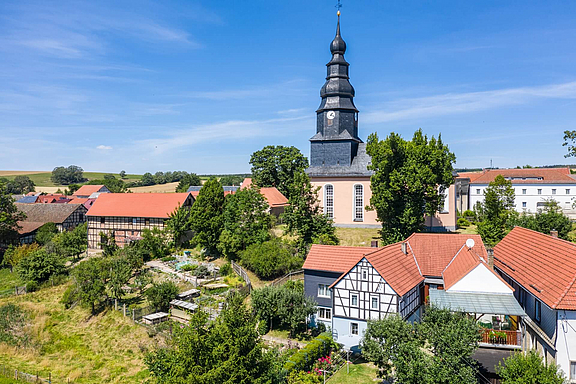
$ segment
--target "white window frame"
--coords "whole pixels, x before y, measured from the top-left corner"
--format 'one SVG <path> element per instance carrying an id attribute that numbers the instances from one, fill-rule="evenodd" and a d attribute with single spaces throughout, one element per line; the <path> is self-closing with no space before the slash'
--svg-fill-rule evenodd
<path id="1" fill-rule="evenodd" d="M 566 189 L 566 194 L 569 195 L 570 193 L 570 189 Z"/>
<path id="2" fill-rule="evenodd" d="M 527 189 L 522 189 L 522 193 L 523 195 L 527 194 Z"/>
<path id="3" fill-rule="evenodd" d="M 335 192 L 334 185 L 332 184 L 325 184 L 324 187 L 324 212 L 329 218 L 334 219 L 334 203 L 335 199 L 334 198 Z M 331 207 L 328 203 L 328 187 L 332 188 L 331 189 Z"/>
<path id="4" fill-rule="evenodd" d="M 366 268 L 362 268 L 361 271 L 361 278 L 363 281 L 367 281 L 368 279 L 368 270 Z"/>
<path id="5" fill-rule="evenodd" d="M 542 189 L 538 189 L 537 192 L 538 190 L 538 195 L 541 195 L 542 193 Z"/>
<path id="6" fill-rule="evenodd" d="M 569 376 L 570 383 L 571 382 L 576 382 L 576 361 L 570 361 Z"/>
<path id="7" fill-rule="evenodd" d="M 555 195 L 556 193 L 556 189 L 552 189 L 552 195 Z"/>
<path id="8" fill-rule="evenodd" d="M 522 208 L 526 208 L 527 206 L 527 202 L 522 202 Z"/>
<path id="9" fill-rule="evenodd" d="M 481 189 L 476 189 L 476 194 L 479 195 L 481 194 Z"/>
<path id="10" fill-rule="evenodd" d="M 378 296 L 371 296 L 370 308 L 374 310 L 379 310 L 379 300 Z M 374 306 L 374 300 L 376 300 L 376 306 Z"/>
<path id="11" fill-rule="evenodd" d="M 350 296 L 350 306 L 353 307 L 359 307 L 359 294 L 357 293 L 351 293 Z M 353 304 L 353 300 L 354 296 L 356 299 L 356 304 Z"/>
<path id="12" fill-rule="evenodd" d="M 359 335 L 359 323 L 353 322 L 351 322 L 350 325 L 350 334 L 353 335 Z M 354 332 L 354 326 L 356 326 L 356 332 Z"/>
<path id="13" fill-rule="evenodd" d="M 356 222 L 363 222 L 364 220 L 364 189 L 365 189 L 363 184 L 354 184 L 353 187 L 353 192 L 352 196 L 353 200 L 353 221 Z M 360 206 L 358 206 L 357 201 L 357 187 L 361 187 L 361 192 L 360 199 L 361 197 L 361 202 Z M 357 212 L 358 214 L 358 209 L 360 209 L 361 215 L 361 217 L 358 217 Z"/>
<path id="14" fill-rule="evenodd" d="M 331 290 L 329 289 L 329 285 L 325 284 L 318 284 L 318 297 L 331 298 Z"/>
<path id="15" fill-rule="evenodd" d="M 332 318 L 332 309 L 330 308 L 322 307 L 318 307 L 317 318 L 323 320 L 331 320 Z"/>

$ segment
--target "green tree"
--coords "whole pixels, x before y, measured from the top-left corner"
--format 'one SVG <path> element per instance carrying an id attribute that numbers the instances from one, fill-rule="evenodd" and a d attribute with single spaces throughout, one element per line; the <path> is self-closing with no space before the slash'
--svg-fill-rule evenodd
<path id="1" fill-rule="evenodd" d="M 39 245 L 35 243 L 30 244 L 25 244 L 18 246 L 10 245 L 5 252 L 3 260 L 3 265 L 9 265 L 12 272 L 20 261 L 31 253 L 36 251 L 40 249 Z"/>
<path id="2" fill-rule="evenodd" d="M 147 186 L 156 184 L 155 181 L 154 176 L 150 173 L 148 172 L 144 174 L 141 179 L 141 182 L 143 186 Z"/>
<path id="3" fill-rule="evenodd" d="M 11 181 L 7 182 L 7 187 L 8 193 L 13 194 L 26 194 L 30 192 L 35 192 L 35 183 L 27 176 L 22 175 L 18 175 Z"/>
<path id="4" fill-rule="evenodd" d="M 147 299 L 151 306 L 158 310 L 164 311 L 168 310 L 171 301 L 177 297 L 178 293 L 178 288 L 173 282 L 169 281 L 165 281 L 160 283 L 153 283 L 152 286 L 145 291 L 145 295 Z"/>
<path id="5" fill-rule="evenodd" d="M 289 329 L 292 336 L 305 329 L 307 318 L 316 312 L 317 308 L 315 301 L 311 298 L 305 295 L 302 281 L 290 281 L 283 285 L 279 286 L 268 286 L 253 291 L 251 297 L 253 307 L 259 319 L 270 329 L 276 326 L 285 327 Z"/>
<path id="6" fill-rule="evenodd" d="M 218 248 L 228 259 L 232 260 L 236 259 L 240 252 L 244 250 L 249 246 L 253 244 L 260 244 L 270 239 L 270 231 L 274 222 L 273 218 L 268 212 L 269 207 L 265 199 L 256 188 L 245 188 L 239 190 L 233 195 L 229 195 L 223 214 L 223 230 L 220 237 Z"/>
<path id="7" fill-rule="evenodd" d="M 256 322 L 252 313 L 243 303 L 243 297 L 233 293 L 228 299 L 226 305 L 218 318 L 208 324 L 208 315 L 202 311 L 198 311 L 193 314 L 188 326 L 181 328 L 176 327 L 167 347 L 158 349 L 146 355 L 145 363 L 158 384 L 171 384 L 190 383 L 205 384 L 218 383 L 229 384 L 240 383 L 253 384 L 278 383 L 279 372 L 273 370 L 273 354 L 267 351 L 256 330 Z"/>
<path id="8" fill-rule="evenodd" d="M 119 175 L 121 179 L 125 179 L 126 177 L 126 173 L 123 169 L 122 171 L 120 171 Z"/>
<path id="9" fill-rule="evenodd" d="M 79 184 L 70 184 L 66 190 L 64 192 L 65 195 L 68 196 L 73 195 L 77 190 L 81 188 L 81 185 Z"/>
<path id="10" fill-rule="evenodd" d="M 107 287 L 109 292 L 109 296 L 115 299 L 119 299 L 123 296 L 124 292 L 122 288 L 127 284 L 132 275 L 133 271 L 132 266 L 125 257 L 122 257 L 122 255 L 118 255 L 112 258 L 108 263 L 109 267 L 109 278 L 107 282 Z"/>
<path id="11" fill-rule="evenodd" d="M 244 179 L 244 177 L 240 175 L 226 175 L 221 177 L 219 181 L 220 181 L 221 185 L 226 186 L 240 186 Z"/>
<path id="12" fill-rule="evenodd" d="M 424 315 L 421 323 L 407 323 L 397 316 L 390 316 L 378 321 L 370 321 L 361 344 L 363 356 L 368 360 L 374 362 L 381 371 L 382 375 L 394 375 L 396 381 L 406 384 L 447 384 L 476 383 L 474 362 L 471 356 L 477 348 L 480 337 L 479 328 L 475 321 L 464 314 L 451 312 L 447 310 L 428 307 Z"/>
<path id="13" fill-rule="evenodd" d="M 125 182 L 121 180 L 115 178 L 111 174 L 112 178 L 97 179 L 91 180 L 85 184 L 90 185 L 103 185 L 107 187 L 112 193 L 123 193 L 127 192 L 127 186 Z"/>
<path id="14" fill-rule="evenodd" d="M 140 251 L 144 261 L 146 261 L 167 256 L 170 252 L 169 241 L 168 241 L 166 232 L 155 227 L 151 230 L 145 227 L 141 234 L 142 239 L 137 241 L 135 245 Z"/>
<path id="15" fill-rule="evenodd" d="M 116 180 L 115 176 L 113 174 L 109 173 L 105 174 L 104 173 L 103 179 L 106 180 Z"/>
<path id="16" fill-rule="evenodd" d="M 72 257 L 78 259 L 81 254 L 87 250 L 87 223 L 84 223 L 77 226 L 74 230 L 61 232 L 52 239 L 58 250 L 63 256 Z"/>
<path id="17" fill-rule="evenodd" d="M 200 186 L 202 185 L 200 177 L 196 174 L 194 173 L 190 173 L 192 174 L 187 174 L 183 176 L 180 180 L 178 185 L 175 191 L 179 193 L 183 193 L 187 192 L 188 188 L 191 186 Z"/>
<path id="18" fill-rule="evenodd" d="M 78 297 L 82 304 L 90 308 L 92 315 L 96 313 L 98 308 L 104 304 L 107 298 L 106 291 L 106 286 L 109 276 L 110 271 L 107 259 L 103 258 L 91 258 L 80 263 L 74 268 L 72 276 Z"/>
<path id="19" fill-rule="evenodd" d="M 280 239 L 273 239 L 262 243 L 255 243 L 248 247 L 241 255 L 242 264 L 255 273 L 259 278 L 266 279 L 270 279 L 284 275 L 289 272 L 301 268 L 303 263 L 302 257 L 297 254 L 295 248 Z"/>
<path id="20" fill-rule="evenodd" d="M 103 251 L 103 256 L 112 256 L 119 248 L 117 244 L 113 233 L 110 233 L 100 232 L 99 237 L 100 235 L 100 240 L 99 244 L 101 248 Z"/>
<path id="21" fill-rule="evenodd" d="M 83 174 L 83 169 L 80 167 L 75 165 L 71 165 L 67 167 L 62 167 L 62 166 L 54 168 L 51 175 L 51 179 L 55 184 L 68 185 L 74 183 L 81 183 L 85 181 Z"/>
<path id="22" fill-rule="evenodd" d="M 556 201 L 552 200 L 546 202 L 544 209 L 540 209 L 533 215 L 524 213 L 518 217 L 512 216 L 511 226 L 519 226 L 547 234 L 554 230 L 558 231 L 558 237 L 567 240 L 569 233 L 572 229 L 572 225 L 571 221 L 567 216 L 563 214 L 562 209 Z"/>
<path id="23" fill-rule="evenodd" d="M 339 240 L 336 235 L 332 220 L 322 213 L 317 194 L 319 189 L 311 186 L 310 178 L 302 171 L 294 175 L 294 182 L 292 188 L 294 192 L 289 199 L 289 205 L 285 208 L 285 212 L 282 216 L 283 221 L 286 225 L 286 234 L 297 235 L 301 247 L 305 247 L 312 243 L 333 244 L 338 244 Z"/>
<path id="24" fill-rule="evenodd" d="M 189 217 L 190 215 L 190 207 L 181 207 L 179 203 L 178 206 L 174 211 L 170 213 L 169 218 L 166 223 L 166 227 L 172 236 L 172 241 L 175 246 L 179 246 L 181 244 L 183 236 L 191 229 L 191 225 Z"/>
<path id="25" fill-rule="evenodd" d="M 190 218 L 191 228 L 195 234 L 193 241 L 198 244 L 208 249 L 211 253 L 216 252 L 219 239 L 223 229 L 223 213 L 225 205 L 224 191 L 217 179 L 212 178 L 205 183 L 200 192 L 190 211 Z"/>
<path id="26" fill-rule="evenodd" d="M 5 245 L 16 243 L 19 237 L 18 230 L 21 228 L 17 222 L 25 220 L 26 216 L 24 213 L 18 210 L 14 200 L 10 194 L 7 191 L 5 184 L 0 182 L 0 245 L 4 244 Z"/>
<path id="27" fill-rule="evenodd" d="M 262 149 L 253 153 L 250 160 L 252 176 L 255 184 L 261 187 L 275 187 L 288 198 L 293 194 L 292 188 L 295 175 L 304 171 L 308 166 L 308 160 L 296 147 L 274 146 L 267 146 Z"/>
<path id="28" fill-rule="evenodd" d="M 385 244 L 393 243 L 404 239 L 415 232 L 424 231 L 425 215 L 433 216 L 438 212 L 443 203 L 443 192 L 453 181 L 453 165 L 456 157 L 442 141 L 440 135 L 437 139 L 428 137 L 419 130 L 414 133 L 412 141 L 406 141 L 398 134 L 392 133 L 384 140 L 380 141 L 377 134 L 371 134 L 368 139 L 367 148 L 367 153 L 371 156 L 372 162 L 369 169 L 374 171 L 371 181 L 372 195 L 369 208 L 376 211 L 378 219 L 382 224 L 381 236 Z"/>
<path id="29" fill-rule="evenodd" d="M 56 224 L 52 222 L 49 222 L 42 225 L 36 232 L 35 241 L 41 245 L 44 245 L 51 241 L 58 233 L 58 230 Z"/>
<path id="30" fill-rule="evenodd" d="M 492 246 L 496 244 L 506 235 L 506 231 L 510 224 L 511 220 L 515 213 L 513 208 L 515 196 L 511 181 L 504 179 L 503 175 L 498 175 L 489 185 L 484 191 L 484 201 L 478 203 L 475 208 L 477 217 L 480 222 L 477 225 L 477 231 L 485 243 Z"/>
<path id="31" fill-rule="evenodd" d="M 526 384 L 530 383 L 547 384 L 562 384 L 566 382 L 565 376 L 556 364 L 552 363 L 544 364 L 543 357 L 533 350 L 526 352 L 517 352 L 504 360 L 504 365 L 500 361 L 497 371 L 501 378 L 501 384 Z"/>
<path id="32" fill-rule="evenodd" d="M 65 269 L 63 259 L 58 255 L 53 253 L 49 253 L 43 248 L 39 248 L 23 257 L 16 266 L 16 272 L 23 281 L 40 283 L 48 280 L 51 276 L 63 273 Z"/>
<path id="33" fill-rule="evenodd" d="M 576 140 L 576 130 L 572 130 L 572 131 L 567 130 L 565 131 L 564 132 L 564 138 L 563 136 L 564 141 L 563 146 L 567 146 L 567 149 L 568 153 L 564 155 L 566 156 L 564 157 L 572 157 L 576 156 L 576 145 L 574 144 Z"/>

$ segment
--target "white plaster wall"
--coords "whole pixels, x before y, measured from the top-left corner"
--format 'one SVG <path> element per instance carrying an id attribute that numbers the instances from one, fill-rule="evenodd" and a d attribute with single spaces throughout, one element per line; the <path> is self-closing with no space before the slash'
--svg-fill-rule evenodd
<path id="1" fill-rule="evenodd" d="M 576 197 L 576 184 L 512 184 L 515 191 L 515 210 L 521 213 L 525 211 L 533 213 L 537 212 L 537 209 L 543 207 L 537 207 L 537 203 L 552 199 L 558 202 L 566 213 L 574 213 L 572 205 Z M 474 184 L 470 184 L 470 191 L 469 208 L 473 209 L 476 203 L 484 200 L 484 190 L 489 186 L 486 184 L 480 185 Z M 552 189 L 556 189 L 556 194 L 552 194 Z M 538 189 L 542 190 L 542 194 L 538 194 Z M 522 207 L 525 201 L 526 207 Z M 525 188 L 526 194 L 522 193 Z M 569 194 L 566 193 L 568 188 Z"/>
<path id="2" fill-rule="evenodd" d="M 473 292 L 484 293 L 507 294 L 513 294 L 513 290 L 509 287 L 501 280 L 491 272 L 485 264 L 480 264 L 476 267 L 465 276 L 446 291 L 449 292 Z"/>
<path id="3" fill-rule="evenodd" d="M 569 379 L 570 367 L 570 361 L 576 362 L 576 311 L 569 311 L 559 310 L 558 313 L 557 328 L 556 347 L 557 351 L 556 358 L 556 362 L 564 372 Z M 576 379 L 573 381 L 569 381 L 576 383 Z"/>
<path id="4" fill-rule="evenodd" d="M 338 336 L 335 339 L 336 342 L 343 344 L 346 349 L 349 349 L 356 346 L 359 346 L 367 327 L 367 322 L 361 320 L 342 318 L 338 317 L 334 317 L 332 322 L 333 326 L 332 330 L 333 332 L 333 336 Z M 359 329 L 359 335 L 353 335 L 349 332 L 351 328 L 350 323 L 358 323 Z"/>

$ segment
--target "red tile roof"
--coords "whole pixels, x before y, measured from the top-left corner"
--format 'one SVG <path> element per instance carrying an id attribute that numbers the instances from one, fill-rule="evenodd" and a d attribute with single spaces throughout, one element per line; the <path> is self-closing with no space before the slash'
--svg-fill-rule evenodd
<path id="1" fill-rule="evenodd" d="M 167 218 L 179 205 L 183 206 L 189 197 L 191 193 L 103 193 L 96 200 L 88 212 L 86 216 L 99 216 L 140 217 Z"/>
<path id="2" fill-rule="evenodd" d="M 556 309 L 576 310 L 576 244 L 534 231 L 519 227 L 515 227 L 495 248 L 495 266 L 502 271 L 551 308 Z"/>
<path id="3" fill-rule="evenodd" d="M 313 244 L 303 265 L 303 269 L 336 272 L 343 273 L 349 270 L 364 256 L 368 253 L 373 252 L 377 248 L 365 247 L 337 246 Z"/>
<path id="4" fill-rule="evenodd" d="M 444 288 L 448 289 L 465 276 L 480 264 L 480 258 L 471 249 L 464 247 L 452 260 L 442 273 L 442 277 L 444 282 Z"/>
<path id="5" fill-rule="evenodd" d="M 425 279 L 420 273 L 412 255 L 403 253 L 401 243 L 396 243 L 387 246 L 368 255 L 366 258 L 397 294 L 402 296 Z"/>
<path id="6" fill-rule="evenodd" d="M 260 187 L 260 192 L 267 200 L 270 207 L 280 207 L 288 205 L 288 199 L 275 187 Z M 253 187 L 252 178 L 245 178 L 241 185 L 241 189 Z"/>
<path id="7" fill-rule="evenodd" d="M 472 182 L 479 177 L 483 175 L 484 172 L 480 171 L 478 172 L 459 172 L 457 176 L 457 178 L 466 178 L 470 179 L 470 182 Z"/>
<path id="8" fill-rule="evenodd" d="M 93 193 L 98 192 L 105 185 L 83 185 L 72 195 L 77 196 L 89 196 Z"/>
<path id="9" fill-rule="evenodd" d="M 551 183 L 564 184 L 576 184 L 576 179 L 570 174 L 570 170 L 567 166 L 562 168 L 537 168 L 515 169 L 501 169 L 487 170 L 480 176 L 470 182 L 472 184 L 487 184 L 493 181 L 499 174 L 506 178 L 541 178 L 542 180 L 529 179 L 527 180 L 516 179 L 511 180 L 513 184 L 547 184 Z"/>
<path id="10" fill-rule="evenodd" d="M 472 249 L 481 257 L 487 260 L 487 253 L 481 238 L 479 235 L 461 234 L 431 233 L 416 233 L 405 239 L 409 245 L 409 249 L 411 248 L 416 258 L 423 275 L 440 277 L 443 271 L 460 249 L 465 246 L 466 240 L 470 239 L 474 240 L 475 245 Z"/>

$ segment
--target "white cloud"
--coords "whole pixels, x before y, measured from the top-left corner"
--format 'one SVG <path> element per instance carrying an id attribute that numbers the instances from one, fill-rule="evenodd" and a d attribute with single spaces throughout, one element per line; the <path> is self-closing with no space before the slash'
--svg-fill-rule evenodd
<path id="1" fill-rule="evenodd" d="M 112 146 L 100 145 L 99 144 L 96 148 L 100 150 L 109 150 L 113 149 Z"/>
<path id="2" fill-rule="evenodd" d="M 402 99 L 385 103 L 375 108 L 363 116 L 363 121 L 369 123 L 378 123 L 456 114 L 467 113 L 521 104 L 526 104 L 537 99 L 576 99 L 576 81 L 566 83 L 532 87 L 513 88 L 489 91 L 462 93 L 452 93 L 420 98 Z"/>

